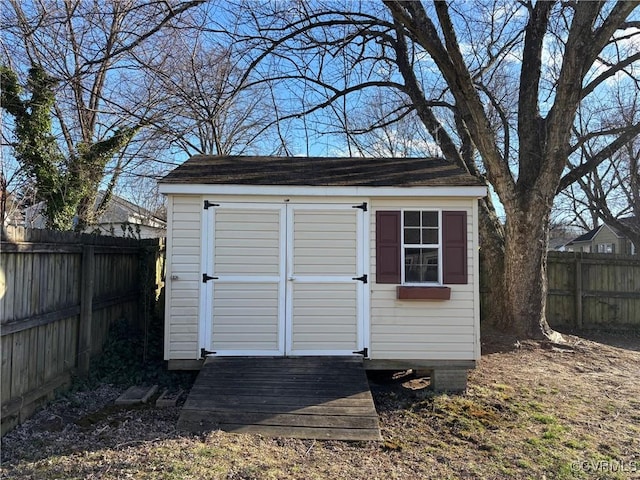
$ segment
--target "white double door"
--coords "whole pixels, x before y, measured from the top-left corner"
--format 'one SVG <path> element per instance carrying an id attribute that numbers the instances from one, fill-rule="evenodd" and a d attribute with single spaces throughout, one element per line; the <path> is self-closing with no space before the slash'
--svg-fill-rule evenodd
<path id="1" fill-rule="evenodd" d="M 201 324 L 201 337 L 204 348 L 218 355 L 350 355 L 365 348 L 367 287 L 365 265 L 365 236 L 366 210 L 355 204 L 248 204 L 222 204 L 210 207 L 205 214 L 206 241 L 203 246 L 207 279 L 203 276 L 203 298 Z"/>

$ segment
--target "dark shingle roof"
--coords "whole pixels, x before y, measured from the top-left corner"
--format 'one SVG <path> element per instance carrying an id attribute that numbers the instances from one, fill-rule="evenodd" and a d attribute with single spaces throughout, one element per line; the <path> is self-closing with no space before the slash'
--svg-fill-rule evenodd
<path id="1" fill-rule="evenodd" d="M 481 181 L 441 158 L 371 158 L 317 157 L 217 156 L 195 155 L 160 180 L 161 183 L 251 185 L 352 186 L 391 186 L 402 187 L 425 186 L 485 186 Z"/>
<path id="2" fill-rule="evenodd" d="M 593 238 L 598 232 L 602 227 L 602 225 L 599 226 L 577 237 L 570 242 L 571 243 L 580 242 L 591 241 Z"/>

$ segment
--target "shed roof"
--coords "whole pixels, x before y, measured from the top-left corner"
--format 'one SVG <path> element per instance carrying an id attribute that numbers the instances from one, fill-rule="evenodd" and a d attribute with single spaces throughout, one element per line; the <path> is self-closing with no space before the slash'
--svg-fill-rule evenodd
<path id="1" fill-rule="evenodd" d="M 363 158 L 341 157 L 285 157 L 263 156 L 217 156 L 195 155 L 161 179 L 159 183 L 182 184 L 270 185 L 327 186 L 391 186 L 402 187 L 425 186 L 485 186 L 480 180 L 441 158 Z"/>

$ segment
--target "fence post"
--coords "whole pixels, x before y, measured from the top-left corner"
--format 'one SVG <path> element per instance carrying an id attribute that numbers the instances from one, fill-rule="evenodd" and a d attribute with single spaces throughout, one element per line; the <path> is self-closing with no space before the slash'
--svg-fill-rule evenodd
<path id="1" fill-rule="evenodd" d="M 575 255 L 575 305 L 576 325 L 579 329 L 583 327 L 583 308 L 582 273 L 582 264 L 581 260 L 582 254 Z"/>
<path id="2" fill-rule="evenodd" d="M 82 255 L 80 305 L 79 331 L 78 334 L 78 370 L 81 375 L 86 375 L 89 371 L 92 343 L 92 317 L 93 305 L 95 258 L 93 245 L 84 245 Z"/>

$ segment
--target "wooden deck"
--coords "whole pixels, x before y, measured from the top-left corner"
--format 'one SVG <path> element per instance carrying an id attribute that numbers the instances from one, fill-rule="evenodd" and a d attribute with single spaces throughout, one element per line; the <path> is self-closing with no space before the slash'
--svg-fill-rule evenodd
<path id="1" fill-rule="evenodd" d="M 261 434 L 265 436 L 336 440 L 381 440 L 377 415 L 361 359 L 348 357 L 251 358 L 237 357 L 209 357 L 205 363 L 182 409 L 178 423 L 178 430 L 199 432 L 218 429 L 229 432 Z"/>

